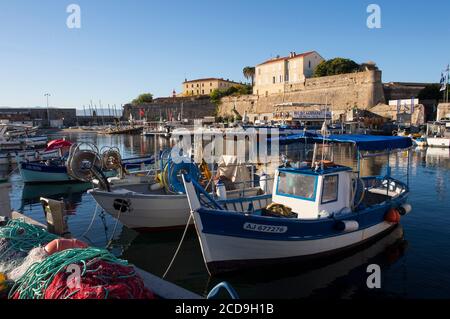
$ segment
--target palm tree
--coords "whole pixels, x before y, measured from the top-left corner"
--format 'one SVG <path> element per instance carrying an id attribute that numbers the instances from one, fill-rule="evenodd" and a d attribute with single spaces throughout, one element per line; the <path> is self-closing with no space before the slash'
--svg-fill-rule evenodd
<path id="1" fill-rule="evenodd" d="M 244 77 L 248 80 L 249 79 L 251 79 L 251 84 L 253 88 L 254 84 L 255 68 L 256 67 L 254 67 L 246 66 L 248 67 L 244 67 L 243 72 Z"/>

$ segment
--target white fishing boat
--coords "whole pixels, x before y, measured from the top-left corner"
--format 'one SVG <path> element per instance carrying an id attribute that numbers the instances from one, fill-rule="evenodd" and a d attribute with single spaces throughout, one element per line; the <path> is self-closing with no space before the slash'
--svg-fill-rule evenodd
<path id="1" fill-rule="evenodd" d="M 206 266 L 211 275 L 248 268 L 297 261 L 305 262 L 345 251 L 384 235 L 399 223 L 401 217 L 412 209 L 406 202 L 409 191 L 408 185 L 391 177 L 389 166 L 385 176 L 361 177 L 349 167 L 322 160 L 316 161 L 314 156 L 311 164 L 297 168 L 287 165 L 276 170 L 272 194 L 228 200 L 218 202 L 207 196 L 197 182 L 188 176 L 182 175 Z M 410 138 L 396 137 L 341 135 L 335 138 L 327 138 L 328 141 L 354 143 L 358 150 L 358 161 L 365 156 L 364 151 L 382 151 L 387 150 L 387 154 L 397 149 L 409 149 L 412 144 Z M 202 200 L 200 194 L 209 198 L 207 203 Z M 264 201 L 271 202 L 269 206 L 264 205 Z M 244 207 L 240 211 L 234 207 Z"/>
<path id="2" fill-rule="evenodd" d="M 442 148 L 443 147 L 450 148 L 450 122 L 431 122 L 427 124 L 427 145 L 431 147 L 438 147 Z"/>
<path id="3" fill-rule="evenodd" d="M 153 179 L 150 183 L 140 182 L 113 186 L 108 190 L 98 188 L 88 191 L 102 209 L 128 227 L 139 231 L 157 231 L 185 227 L 189 218 L 189 206 L 180 175 L 185 171 L 197 181 L 202 174 L 192 162 L 176 164 L 169 161 L 162 164 L 157 180 Z M 228 169 L 219 163 L 218 178 L 226 178 L 229 183 L 219 185 L 217 190 L 221 198 L 239 198 L 245 196 L 254 196 L 261 193 L 261 187 L 251 185 L 248 181 L 252 179 L 246 166 L 238 164 L 236 158 L 232 160 L 228 159 Z"/>

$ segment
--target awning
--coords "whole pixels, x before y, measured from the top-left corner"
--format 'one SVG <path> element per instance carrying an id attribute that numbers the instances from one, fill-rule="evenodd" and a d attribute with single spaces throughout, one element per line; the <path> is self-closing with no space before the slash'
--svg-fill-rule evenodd
<path id="1" fill-rule="evenodd" d="M 405 149 L 412 146 L 412 141 L 410 137 L 394 136 L 385 136 L 363 135 L 338 134 L 336 135 L 330 135 L 324 138 L 326 142 L 346 143 L 352 143 L 356 145 L 360 151 L 376 151 L 400 149 Z M 300 142 L 304 141 L 309 142 L 319 142 L 323 141 L 323 137 L 319 134 L 306 132 L 304 133 L 285 136 L 280 136 L 278 139 L 280 144 L 289 144 L 295 142 Z"/>

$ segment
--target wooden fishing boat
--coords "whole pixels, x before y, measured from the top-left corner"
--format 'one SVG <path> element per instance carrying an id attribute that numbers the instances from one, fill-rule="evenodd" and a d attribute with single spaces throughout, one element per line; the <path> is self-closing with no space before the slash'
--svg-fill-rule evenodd
<path id="1" fill-rule="evenodd" d="M 65 159 L 57 158 L 59 159 L 52 159 L 44 161 L 25 161 L 18 164 L 21 177 L 24 183 L 44 183 L 63 182 L 78 181 L 69 175 L 67 169 Z M 135 157 L 121 160 L 125 169 L 139 169 L 142 165 L 146 166 L 154 163 L 154 156 L 145 156 L 143 157 Z M 113 176 L 118 173 L 114 171 L 108 171 L 106 176 Z"/>
<path id="2" fill-rule="evenodd" d="M 190 207 L 201 246 L 204 260 L 208 270 L 211 275 L 264 265 L 278 264 L 286 262 L 303 261 L 324 257 L 344 251 L 380 237 L 397 225 L 401 217 L 412 209 L 406 202 L 409 192 L 408 184 L 392 178 L 389 166 L 385 176 L 360 177 L 358 172 L 353 172 L 352 168 L 336 164 L 329 161 L 317 161 L 313 158 L 312 164 L 298 168 L 287 165 L 276 170 L 272 194 L 235 199 L 218 202 L 208 196 L 196 182 L 187 176 L 183 177 Z M 412 144 L 410 138 L 393 137 L 342 135 L 335 139 L 325 138 L 330 142 L 350 142 L 355 144 L 358 150 L 358 161 L 371 153 L 363 154 L 362 151 L 376 151 L 387 150 L 387 154 L 397 149 L 409 149 Z"/>

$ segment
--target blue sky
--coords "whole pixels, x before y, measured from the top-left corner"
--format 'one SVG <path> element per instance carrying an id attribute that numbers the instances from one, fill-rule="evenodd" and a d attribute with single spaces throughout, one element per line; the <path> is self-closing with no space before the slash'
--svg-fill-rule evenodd
<path id="1" fill-rule="evenodd" d="M 0 0 L 0 106 L 14 106 L 23 107 L 45 105 L 44 92 L 50 92 L 50 106 L 83 108 L 92 98 L 97 105 L 101 99 L 103 105 L 126 103 L 142 92 L 150 92 L 157 96 L 169 96 L 174 88 L 179 93 L 182 80 L 203 77 L 222 77 L 241 81 L 243 66 L 257 64 L 277 54 L 286 55 L 291 51 L 299 52 L 317 50 L 324 58 L 347 57 L 359 62 L 374 60 L 383 71 L 383 81 L 403 81 L 434 82 L 439 81 L 441 71 L 450 60 L 450 24 L 448 20 L 450 2 L 445 0 L 417 1 L 362 1 L 240 0 L 215 1 L 199 0 L 194 1 L 124 0 Z M 366 27 L 367 7 L 371 2 L 381 6 L 381 29 L 370 29 Z M 71 2 L 81 6 L 81 29 L 68 29 L 66 8 Z"/>

